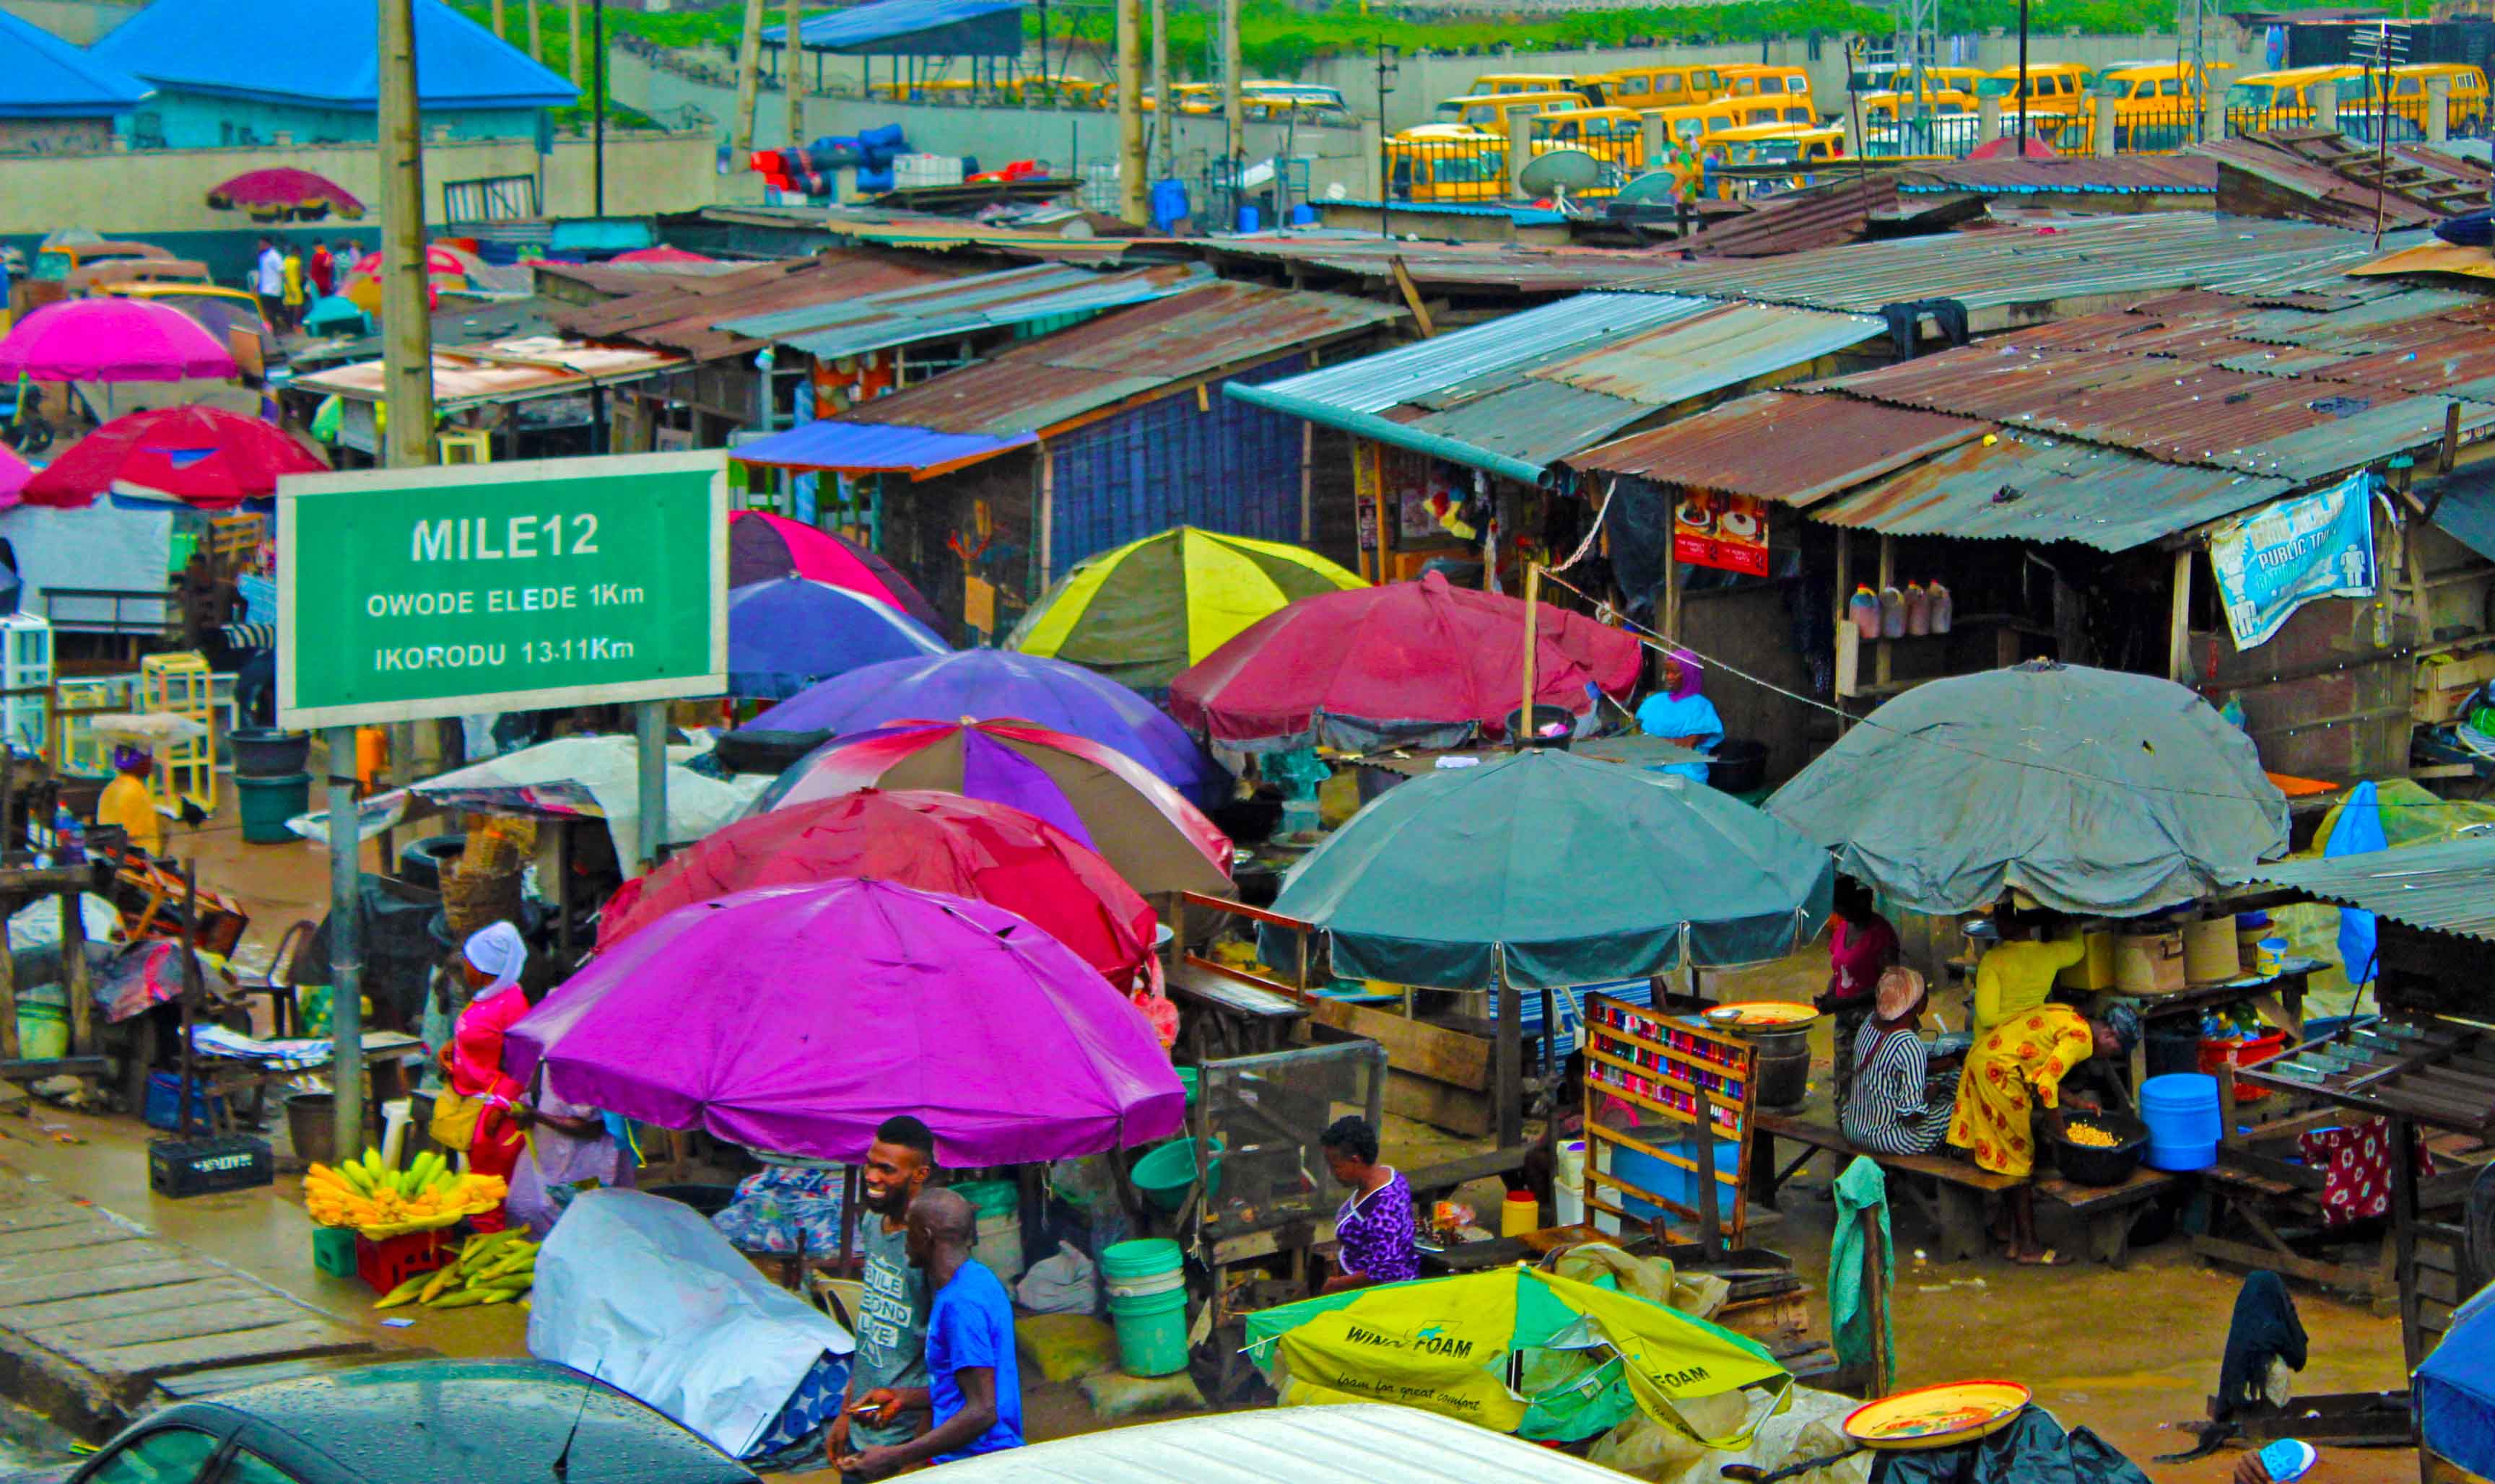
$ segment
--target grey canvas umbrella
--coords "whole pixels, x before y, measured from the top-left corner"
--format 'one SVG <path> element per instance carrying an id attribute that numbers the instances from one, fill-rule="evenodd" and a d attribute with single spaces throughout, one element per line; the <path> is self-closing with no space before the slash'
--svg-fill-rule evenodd
<path id="1" fill-rule="evenodd" d="M 2252 741 L 2193 691 L 2157 677 L 2040 662 L 1920 685 L 1881 706 L 1768 800 L 1767 811 L 1835 853 L 1838 868 L 1872 883 L 1906 910 L 1941 914 L 1979 910 L 2015 888 L 2048 909 L 2075 913 L 2136 915 L 2201 898 L 2288 849 L 2287 801 L 2263 771 Z"/>

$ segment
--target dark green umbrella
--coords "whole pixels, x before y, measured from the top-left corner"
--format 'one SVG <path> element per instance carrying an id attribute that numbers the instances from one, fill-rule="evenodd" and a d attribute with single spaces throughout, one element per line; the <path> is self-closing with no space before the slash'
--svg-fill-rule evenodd
<path id="1" fill-rule="evenodd" d="M 1490 987 L 1499 979 L 1525 988 L 1554 988 L 1658 974 L 1683 963 L 1710 966 L 1772 960 L 1812 938 L 1831 908 L 1831 858 L 1793 830 L 1705 784 L 1535 748 L 1468 768 L 1439 770 L 1402 783 L 1375 800 L 1290 871 L 1273 910 L 1326 931 L 1337 974 L 1449 989 Z"/>
<path id="2" fill-rule="evenodd" d="M 1923 684 L 1883 704 L 1767 801 L 1766 810 L 1835 854 L 1843 871 L 1874 884 L 1905 910 L 1944 914 L 1983 909 L 2014 887 L 2055 912 L 2132 916 L 2204 897 L 2288 849 L 2287 802 L 2263 769 L 2252 740 L 2193 691 L 2159 677 L 2038 662 Z"/>

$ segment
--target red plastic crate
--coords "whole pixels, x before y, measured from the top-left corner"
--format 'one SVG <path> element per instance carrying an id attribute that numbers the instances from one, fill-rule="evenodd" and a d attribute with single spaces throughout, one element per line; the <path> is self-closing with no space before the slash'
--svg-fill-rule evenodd
<path id="1" fill-rule="evenodd" d="M 2288 1049 L 2289 1038 L 2285 1032 L 2272 1031 L 2261 1036 L 2242 1040 L 2202 1038 L 2200 1048 L 2199 1062 L 2202 1072 L 2214 1074 L 2220 1067 L 2231 1063 L 2239 1070 L 2275 1059 Z M 2236 1098 L 2239 1104 L 2259 1100 L 2271 1095 L 2268 1090 L 2238 1081 Z"/>
<path id="2" fill-rule="evenodd" d="M 456 1249 L 447 1228 L 408 1233 L 377 1241 L 358 1235 L 355 1244 L 356 1274 L 377 1293 L 386 1293 L 410 1278 L 434 1272 L 450 1262 Z"/>

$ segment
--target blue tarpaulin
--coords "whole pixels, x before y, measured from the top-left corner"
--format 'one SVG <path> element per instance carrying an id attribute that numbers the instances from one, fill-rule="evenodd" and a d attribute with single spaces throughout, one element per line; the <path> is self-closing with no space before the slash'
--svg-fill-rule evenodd
<path id="1" fill-rule="evenodd" d="M 974 462 L 1038 441 L 1030 431 L 1006 436 L 947 433 L 898 425 L 822 420 L 803 424 L 772 437 L 735 448 L 731 455 L 746 463 L 847 473 L 897 472 L 922 476 Z"/>
<path id="2" fill-rule="evenodd" d="M 245 10 L 227 0 L 156 0 L 95 43 L 88 54 L 96 62 L 165 88 L 265 101 L 374 110 L 378 107 L 377 8 L 321 0 L 258 0 Z M 576 87 L 438 0 L 413 0 L 419 100 L 424 108 L 566 108 L 579 100 Z"/>
<path id="3" fill-rule="evenodd" d="M 2480 1477 L 2495 1475 L 2495 1301 L 2490 1301 L 2493 1288 L 2481 1290 L 2454 1313 L 2449 1332 L 2417 1373 L 2415 1387 L 2419 1424 L 2426 1446 L 2450 1463 Z"/>

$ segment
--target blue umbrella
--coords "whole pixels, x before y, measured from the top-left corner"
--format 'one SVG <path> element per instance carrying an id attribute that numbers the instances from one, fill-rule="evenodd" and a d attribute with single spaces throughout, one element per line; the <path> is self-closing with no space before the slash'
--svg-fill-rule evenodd
<path id="1" fill-rule="evenodd" d="M 2419 1425 L 2426 1445 L 2447 1461 L 2482 1476 L 2495 1468 L 2495 1286 L 2482 1289 L 2452 1314 L 2449 1331 L 2416 1375 L 2415 1395 Z"/>
<path id="2" fill-rule="evenodd" d="M 843 737 L 904 720 L 1024 720 L 1115 749 L 1141 763 L 1196 804 L 1207 805 L 1227 796 L 1232 781 L 1177 724 L 1132 690 L 1086 666 L 1055 659 L 998 649 L 976 649 L 927 657 L 915 655 L 849 670 L 780 703 L 748 725 L 755 729 L 826 730 Z"/>
<path id="3" fill-rule="evenodd" d="M 728 597 L 729 679 L 731 695 L 775 699 L 790 696 L 816 683 L 878 662 L 946 654 L 946 645 L 921 623 L 896 608 L 854 592 L 803 577 L 785 576 L 731 589 Z"/>

